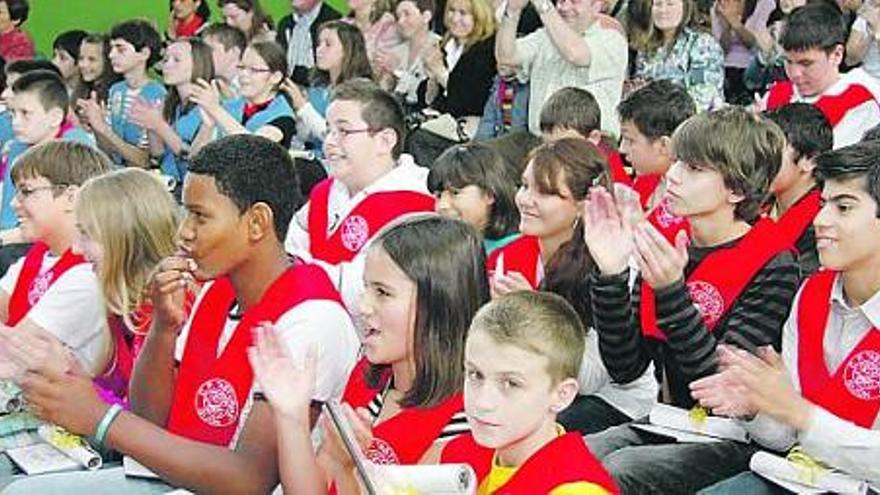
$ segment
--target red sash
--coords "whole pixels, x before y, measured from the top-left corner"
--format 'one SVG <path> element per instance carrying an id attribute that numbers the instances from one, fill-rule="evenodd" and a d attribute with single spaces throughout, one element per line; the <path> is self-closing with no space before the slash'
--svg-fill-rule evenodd
<path id="1" fill-rule="evenodd" d="M 626 171 L 624 165 L 621 155 L 615 150 L 611 148 L 601 141 L 597 146 L 597 148 L 602 154 L 606 158 L 613 182 L 624 184 L 630 186 L 634 185 L 632 179 Z"/>
<path id="2" fill-rule="evenodd" d="M 821 196 L 820 191 L 814 189 L 808 193 L 798 201 L 776 221 L 777 233 L 781 241 L 793 246 L 811 224 L 821 208 Z"/>
<path id="3" fill-rule="evenodd" d="M 71 249 L 67 249 L 53 266 L 41 274 L 40 272 L 44 257 L 49 249 L 45 243 L 37 242 L 30 248 L 25 256 L 22 268 L 13 291 L 9 299 L 8 310 L 7 326 L 14 327 L 27 315 L 30 310 L 43 296 L 58 278 L 73 267 L 86 262 L 82 256 L 74 254 Z"/>
<path id="4" fill-rule="evenodd" d="M 837 416 L 868 429 L 872 428 L 880 413 L 880 330 L 872 328 L 841 363 L 833 374 L 829 371 L 824 357 L 824 337 L 829 316 L 831 291 L 838 272 L 830 271 L 820 271 L 809 278 L 804 284 L 798 306 L 798 374 L 803 396 Z"/>
<path id="5" fill-rule="evenodd" d="M 546 494 L 564 484 L 580 482 L 589 482 L 603 487 L 610 493 L 616 494 L 620 492 L 611 476 L 589 450 L 578 433 L 565 433 L 544 446 L 534 454 L 519 468 L 508 482 L 496 490 L 492 495 L 517 495 Z M 473 467 L 481 484 L 490 473 L 495 450 L 478 445 L 469 432 L 452 440 L 444 447 L 441 457 L 441 463 L 466 463 Z"/>
<path id="6" fill-rule="evenodd" d="M 774 223 L 766 219 L 760 219 L 737 244 L 731 247 L 718 249 L 707 255 L 687 278 L 687 287 L 693 302 L 697 307 L 707 328 L 711 332 L 758 272 L 775 256 L 791 247 L 778 239 Z M 641 289 L 640 314 L 643 335 L 663 341 L 667 338 L 657 324 L 654 292 L 646 281 L 642 280 Z"/>
<path id="7" fill-rule="evenodd" d="M 537 288 L 541 281 L 538 272 L 538 267 L 541 262 L 541 255 L 538 237 L 524 235 L 505 246 L 494 251 L 487 260 L 487 268 L 492 274 L 499 266 L 499 258 L 503 257 L 503 273 L 514 272 L 519 272 L 525 277 L 533 288 Z"/>
<path id="8" fill-rule="evenodd" d="M 820 109 L 825 115 L 832 127 L 836 126 L 850 110 L 864 103 L 875 99 L 872 93 L 864 86 L 857 83 L 853 83 L 838 95 L 823 95 L 818 98 L 814 105 Z M 794 96 L 794 84 L 790 81 L 781 81 L 776 83 L 770 88 L 767 101 L 767 110 L 774 110 L 791 102 Z"/>
<path id="9" fill-rule="evenodd" d="M 463 411 L 462 393 L 457 393 L 436 406 L 428 408 L 411 407 L 401 410 L 397 415 L 373 426 L 373 441 L 366 453 L 366 457 L 376 464 L 416 464 L 437 439 L 454 414 Z M 354 369 L 351 374 L 342 399 L 354 408 L 367 406 L 377 394 L 381 393 L 390 379 L 389 373 L 377 388 L 370 387 L 365 381 L 365 372 L 370 363 L 363 358 Z"/>
<path id="10" fill-rule="evenodd" d="M 674 244 L 678 232 L 684 230 L 690 237 L 690 227 L 689 223 L 685 217 L 679 217 L 670 211 L 668 197 L 664 196 L 647 214 L 646 219 L 668 240 Z M 643 209 L 647 210 L 650 204 L 650 199 L 663 177 L 659 174 L 652 174 L 644 176 L 638 176 L 633 183 L 634 190 L 639 194 L 641 203 Z"/>
<path id="11" fill-rule="evenodd" d="M 259 302 L 245 312 L 223 352 L 217 357 L 218 343 L 226 322 L 229 310 L 235 299 L 235 290 L 227 277 L 216 279 L 202 299 L 190 320 L 191 327 L 178 376 L 167 428 L 172 432 L 191 439 L 222 446 L 228 446 L 237 428 L 241 411 L 253 383 L 253 372 L 249 364 L 246 352 L 251 342 L 251 331 L 256 324 L 266 321 L 274 322 L 290 309 L 307 300 L 329 300 L 341 304 L 340 297 L 321 268 L 309 264 L 295 264 L 271 284 Z"/>
<path id="12" fill-rule="evenodd" d="M 310 239 L 310 248 L 312 256 L 323 261 L 334 264 L 352 260 L 369 239 L 387 224 L 401 216 L 409 213 L 434 211 L 436 199 L 429 195 L 414 191 L 385 191 L 368 194 L 347 216 L 328 238 L 328 212 L 329 196 L 333 182 L 332 178 L 321 182 L 314 187 L 310 195 L 309 204 L 308 227 Z"/>

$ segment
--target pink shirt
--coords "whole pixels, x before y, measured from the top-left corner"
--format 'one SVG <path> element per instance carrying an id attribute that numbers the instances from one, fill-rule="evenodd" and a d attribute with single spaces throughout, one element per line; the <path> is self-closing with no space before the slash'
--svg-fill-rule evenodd
<path id="1" fill-rule="evenodd" d="M 33 41 L 27 33 L 17 28 L 6 33 L 0 34 L 0 55 L 4 58 L 7 63 L 15 60 L 32 58 L 36 55 Z"/>
<path id="2" fill-rule="evenodd" d="M 747 68 L 753 55 L 751 49 L 745 45 L 735 33 L 731 33 L 731 41 L 726 51 L 724 63 L 724 67 Z M 755 8 L 751 16 L 746 19 L 744 26 L 751 31 L 756 31 L 766 29 L 769 18 L 776 6 L 775 0 L 757 0 Z M 713 36 L 720 42 L 725 25 L 714 7 L 711 11 L 712 31 Z"/>

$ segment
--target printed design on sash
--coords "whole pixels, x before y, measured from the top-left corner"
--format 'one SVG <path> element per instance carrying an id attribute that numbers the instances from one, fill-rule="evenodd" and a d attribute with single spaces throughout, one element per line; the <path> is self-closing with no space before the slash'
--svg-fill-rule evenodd
<path id="1" fill-rule="evenodd" d="M 866 350 L 858 353 L 849 360 L 844 371 L 844 382 L 847 389 L 852 395 L 860 399 L 871 401 L 880 398 L 880 353 L 870 350 Z"/>
<path id="2" fill-rule="evenodd" d="M 690 295 L 693 302 L 704 318 L 708 325 L 713 325 L 718 321 L 724 312 L 724 301 L 718 289 L 710 283 L 703 281 L 697 280 L 686 283 Z"/>
<path id="3" fill-rule="evenodd" d="M 51 285 L 53 278 L 53 270 L 50 269 L 36 277 L 30 285 L 27 296 L 28 297 L 28 301 L 31 307 L 35 306 L 39 300 L 43 297 Z"/>
<path id="4" fill-rule="evenodd" d="M 230 382 L 221 378 L 213 378 L 202 383 L 195 394 L 195 408 L 200 419 L 208 425 L 216 427 L 225 427 L 234 423 L 238 417 L 238 402 L 235 390 Z"/>
<path id="5" fill-rule="evenodd" d="M 343 245 L 350 251 L 355 252 L 359 250 L 364 245 L 368 239 L 369 231 L 369 226 L 366 220 L 361 215 L 352 215 L 346 219 L 341 227 L 342 231 L 341 236 Z"/>
<path id="6" fill-rule="evenodd" d="M 370 445 L 365 454 L 366 458 L 375 463 L 381 465 L 396 465 L 401 463 L 396 452 L 390 444 L 381 438 L 374 437 Z"/>
<path id="7" fill-rule="evenodd" d="M 656 207 L 657 212 L 656 217 L 657 222 L 664 228 L 668 228 L 671 226 L 684 222 L 684 218 L 674 215 L 669 208 L 669 199 L 668 196 L 662 198 Z"/>

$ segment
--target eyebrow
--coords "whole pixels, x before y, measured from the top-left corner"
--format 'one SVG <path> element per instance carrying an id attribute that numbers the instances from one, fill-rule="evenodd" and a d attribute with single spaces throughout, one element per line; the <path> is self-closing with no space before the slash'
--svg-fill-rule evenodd
<path id="1" fill-rule="evenodd" d="M 829 198 L 822 197 L 821 199 L 826 202 L 835 202 L 845 200 L 860 201 L 858 197 L 852 194 L 844 193 L 840 193 L 842 194 L 835 195 Z"/>

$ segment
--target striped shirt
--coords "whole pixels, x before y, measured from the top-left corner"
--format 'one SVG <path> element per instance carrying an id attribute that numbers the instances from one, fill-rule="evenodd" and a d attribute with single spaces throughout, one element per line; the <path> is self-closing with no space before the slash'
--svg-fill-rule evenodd
<path id="1" fill-rule="evenodd" d="M 447 424 L 443 428 L 435 441 L 445 441 L 463 433 L 471 431 L 464 411 L 459 411 L 453 415 Z M 367 405 L 367 409 L 371 417 L 374 425 L 378 419 L 385 401 L 385 397 L 391 386 L 390 380 L 381 392 L 377 393 Z"/>

